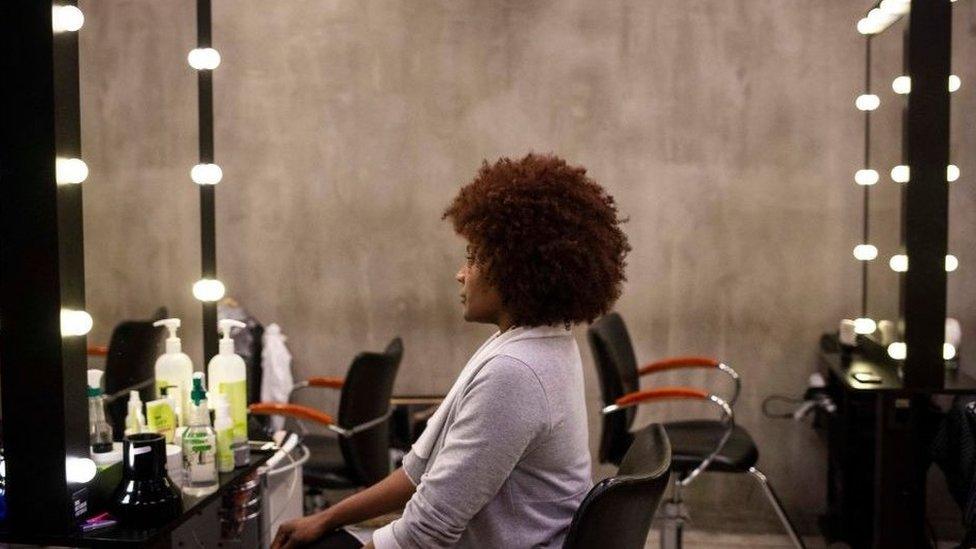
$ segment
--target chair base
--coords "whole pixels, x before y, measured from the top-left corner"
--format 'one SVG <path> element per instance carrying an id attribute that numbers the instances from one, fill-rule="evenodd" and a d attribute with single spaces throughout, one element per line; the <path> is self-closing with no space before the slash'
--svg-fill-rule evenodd
<path id="1" fill-rule="evenodd" d="M 687 508 L 682 499 L 680 478 L 676 477 L 673 482 L 673 489 L 670 499 L 664 502 L 662 509 L 662 526 L 660 532 L 660 549 L 682 549 L 682 537 L 684 526 L 689 520 Z M 767 499 L 770 503 L 795 547 L 799 549 L 805 549 L 805 545 L 788 516 L 779 499 L 765 475 L 755 467 L 750 467 L 748 471 L 749 475 L 760 484 Z"/>

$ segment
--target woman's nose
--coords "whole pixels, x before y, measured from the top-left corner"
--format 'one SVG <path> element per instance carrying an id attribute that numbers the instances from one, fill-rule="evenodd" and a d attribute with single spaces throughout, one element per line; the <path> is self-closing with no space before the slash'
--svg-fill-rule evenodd
<path id="1" fill-rule="evenodd" d="M 464 269 L 463 267 L 456 273 L 455 277 L 456 281 L 462 284 L 464 283 Z"/>

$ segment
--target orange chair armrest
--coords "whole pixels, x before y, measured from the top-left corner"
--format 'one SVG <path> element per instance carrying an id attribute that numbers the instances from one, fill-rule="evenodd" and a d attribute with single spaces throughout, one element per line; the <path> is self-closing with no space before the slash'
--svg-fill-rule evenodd
<path id="1" fill-rule="evenodd" d="M 677 369 L 690 368 L 718 368 L 721 362 L 712 358 L 695 356 L 688 356 L 684 357 L 674 357 L 654 362 L 639 368 L 638 372 L 639 376 Z"/>
<path id="2" fill-rule="evenodd" d="M 279 415 L 291 417 L 298 419 L 307 420 L 319 423 L 323 425 L 332 425 L 336 422 L 330 415 L 310 407 L 301 405 L 272 402 L 253 403 L 248 408 L 251 414 L 258 415 Z"/>
<path id="3" fill-rule="evenodd" d="M 614 402 L 618 406 L 623 407 L 654 400 L 686 399 L 701 400 L 709 400 L 710 394 L 703 390 L 687 387 L 665 387 L 633 392 L 619 398 Z"/>
<path id="4" fill-rule="evenodd" d="M 340 389 L 344 386 L 344 379 L 337 377 L 312 377 L 307 380 L 308 386 L 313 387 Z"/>
<path id="5" fill-rule="evenodd" d="M 108 356 L 109 350 L 107 346 L 92 345 L 87 347 L 87 356 Z"/>

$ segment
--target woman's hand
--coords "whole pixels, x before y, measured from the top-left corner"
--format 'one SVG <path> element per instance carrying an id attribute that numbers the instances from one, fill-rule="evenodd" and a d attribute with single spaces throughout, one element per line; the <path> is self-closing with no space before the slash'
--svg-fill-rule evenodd
<path id="1" fill-rule="evenodd" d="M 329 529 L 327 521 L 321 514 L 317 514 L 291 520 L 282 524 L 279 528 L 271 545 L 271 549 L 289 549 L 306 545 L 315 541 L 324 535 Z"/>

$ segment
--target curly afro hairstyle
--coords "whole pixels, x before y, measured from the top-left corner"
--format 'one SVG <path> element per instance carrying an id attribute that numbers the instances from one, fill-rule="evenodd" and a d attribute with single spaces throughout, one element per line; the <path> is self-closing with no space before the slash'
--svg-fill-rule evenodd
<path id="1" fill-rule="evenodd" d="M 517 326 L 571 325 L 591 321 L 609 310 L 620 295 L 625 275 L 625 256 L 630 249 L 613 197 L 587 175 L 585 168 L 569 165 L 558 156 L 530 154 L 519 160 L 503 158 L 490 165 L 485 160 L 474 180 L 463 187 L 442 216 L 452 221 L 455 231 L 470 242 L 475 260 L 484 270 L 487 280 L 500 294 L 504 306 Z"/>

